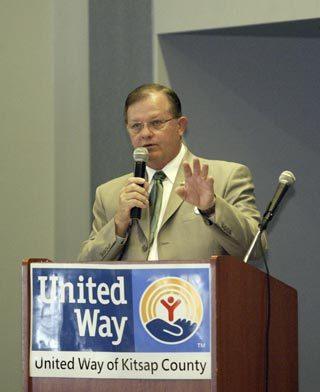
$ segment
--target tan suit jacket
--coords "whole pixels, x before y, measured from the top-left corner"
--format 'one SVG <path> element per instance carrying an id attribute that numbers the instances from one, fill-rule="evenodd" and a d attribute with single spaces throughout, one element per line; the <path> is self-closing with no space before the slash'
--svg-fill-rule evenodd
<path id="1" fill-rule="evenodd" d="M 255 204 L 254 187 L 249 169 L 245 166 L 230 162 L 200 159 L 201 163 L 207 163 L 209 167 L 209 175 L 214 178 L 214 189 L 216 197 L 216 206 L 213 224 L 195 212 L 194 206 L 182 200 L 174 191 L 177 186 L 184 182 L 184 177 L 182 164 L 178 171 L 158 235 L 158 252 L 160 260 L 178 260 L 207 259 L 212 255 L 229 254 L 242 259 L 257 231 L 260 220 L 260 215 Z M 124 187 L 131 173 L 103 184 L 97 188 L 93 210 L 94 218 L 92 229 L 89 239 L 83 243 L 78 261 L 118 260 L 130 260 L 134 261 L 147 260 L 149 248 L 149 209 L 143 209 L 141 220 L 131 226 L 127 241 L 123 245 L 116 240 L 114 218 L 118 206 L 118 202 L 120 190 Z M 191 163 L 195 157 L 188 150 L 183 160 Z"/>

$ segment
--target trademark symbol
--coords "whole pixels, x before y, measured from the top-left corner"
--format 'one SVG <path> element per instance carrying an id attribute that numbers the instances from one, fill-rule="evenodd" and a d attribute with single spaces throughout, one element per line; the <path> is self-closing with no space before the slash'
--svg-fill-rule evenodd
<path id="1" fill-rule="evenodd" d="M 198 348 L 205 348 L 206 344 L 207 343 L 199 342 L 197 344 Z"/>

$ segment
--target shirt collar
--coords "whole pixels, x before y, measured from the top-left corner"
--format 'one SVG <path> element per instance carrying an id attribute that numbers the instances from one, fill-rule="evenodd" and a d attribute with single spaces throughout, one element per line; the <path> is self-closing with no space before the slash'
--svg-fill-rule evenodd
<path id="1" fill-rule="evenodd" d="M 177 156 L 168 163 L 161 171 L 163 171 L 166 175 L 169 181 L 173 184 L 175 180 L 177 173 L 181 163 L 186 152 L 186 148 L 184 144 L 182 144 L 179 152 Z M 149 180 L 150 181 L 153 177 L 154 173 L 158 170 L 155 170 L 147 166 L 146 168 Z"/>

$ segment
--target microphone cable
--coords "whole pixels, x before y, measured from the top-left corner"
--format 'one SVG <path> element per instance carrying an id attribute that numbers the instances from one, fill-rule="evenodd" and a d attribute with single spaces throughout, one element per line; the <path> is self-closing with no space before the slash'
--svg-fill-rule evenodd
<path id="1" fill-rule="evenodd" d="M 262 241 L 262 237 L 260 234 L 259 244 L 263 260 L 266 273 L 266 296 L 265 317 L 265 321 L 264 344 L 264 392 L 269 392 L 269 358 L 270 354 L 269 351 L 270 331 L 271 309 L 271 295 L 270 274 L 269 269 L 265 252 L 264 251 Z"/>

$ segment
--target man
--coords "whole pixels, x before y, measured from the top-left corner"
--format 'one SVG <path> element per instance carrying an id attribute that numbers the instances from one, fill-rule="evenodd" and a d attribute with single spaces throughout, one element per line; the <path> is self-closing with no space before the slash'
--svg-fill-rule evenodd
<path id="1" fill-rule="evenodd" d="M 183 142 L 183 135 L 186 130 L 188 121 L 182 114 L 180 101 L 175 92 L 169 88 L 156 84 L 140 86 L 128 95 L 125 105 L 125 121 L 133 148 L 146 147 L 149 153 L 147 165 L 147 179 L 136 178 L 129 174 L 111 181 L 98 187 L 93 209 L 94 219 L 92 231 L 88 240 L 84 242 L 79 257 L 79 261 L 116 260 L 173 260 L 206 259 L 215 254 L 229 254 L 242 259 L 259 227 L 260 215 L 255 205 L 254 189 L 250 172 L 245 166 L 234 163 L 219 161 L 211 161 L 193 156 Z M 129 213 L 134 206 L 142 209 L 141 219 L 132 221 Z M 153 199 L 152 206 L 148 201 Z"/>

